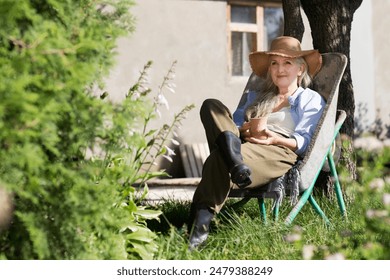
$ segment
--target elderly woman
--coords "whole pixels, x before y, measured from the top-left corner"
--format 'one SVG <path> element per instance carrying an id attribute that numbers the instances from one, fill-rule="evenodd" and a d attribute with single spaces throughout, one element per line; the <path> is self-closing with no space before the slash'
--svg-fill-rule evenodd
<path id="1" fill-rule="evenodd" d="M 319 70 L 322 62 L 320 53 L 316 50 L 301 50 L 300 42 L 294 38 L 285 36 L 276 38 L 272 43 L 270 50 L 265 52 L 254 52 L 249 55 L 250 64 L 254 73 L 266 79 L 261 92 L 249 92 L 243 98 L 232 116 L 228 108 L 219 101 L 214 99 L 205 100 L 200 111 L 201 118 L 211 152 L 204 165 L 201 180 L 195 192 L 191 208 L 191 219 L 193 226 L 190 238 L 190 248 L 196 248 L 206 240 L 209 232 L 209 225 L 215 213 L 219 212 L 228 197 L 230 189 L 236 186 L 240 188 L 251 188 L 265 185 L 286 173 L 296 162 L 298 158 L 303 156 L 310 142 L 322 113 L 325 103 L 322 97 L 316 92 L 308 88 L 312 78 Z M 260 119 L 265 117 L 266 126 L 262 128 L 253 124 Z"/>

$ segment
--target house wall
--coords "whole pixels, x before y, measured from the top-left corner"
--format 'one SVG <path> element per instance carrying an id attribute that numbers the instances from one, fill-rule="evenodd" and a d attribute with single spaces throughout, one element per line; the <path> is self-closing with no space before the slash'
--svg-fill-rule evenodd
<path id="1" fill-rule="evenodd" d="M 229 109 L 234 110 L 248 79 L 228 76 L 227 53 L 226 14 L 226 1 L 170 0 L 139 0 L 131 12 L 137 18 L 136 31 L 127 38 L 121 39 L 118 44 L 118 64 L 107 80 L 107 89 L 115 100 L 122 98 L 127 90 L 137 79 L 144 64 L 151 59 L 154 63 L 148 76 L 155 94 L 172 61 L 177 60 L 175 83 L 177 87 L 175 94 L 167 91 L 165 95 L 170 105 L 169 111 L 161 109 L 163 118 L 155 123 L 160 124 L 172 118 L 173 114 L 182 109 L 185 105 L 192 104 L 196 106 L 183 123 L 179 134 L 184 142 L 205 142 L 204 130 L 199 118 L 199 109 L 204 99 L 209 98 L 221 99 Z M 390 45 L 386 27 L 390 26 L 387 14 L 390 9 L 390 0 L 377 1 L 365 0 L 355 14 L 352 26 L 351 43 L 351 68 L 356 104 L 363 104 L 368 111 L 362 115 L 357 109 L 356 113 L 368 127 L 378 117 L 390 123 L 388 112 L 390 101 L 388 92 L 389 84 L 389 70 L 384 62 L 389 57 L 386 46 Z M 307 49 L 312 48 L 310 31 L 306 19 L 306 30 L 303 41 L 303 48 Z M 376 109 L 381 110 L 381 114 L 377 116 Z"/>
<path id="2" fill-rule="evenodd" d="M 375 107 L 378 111 L 377 116 L 388 127 L 388 131 L 385 130 L 382 134 L 383 137 L 390 138 L 390 69 L 388 65 L 390 61 L 390 54 L 389 50 L 390 42 L 389 30 L 390 24 L 390 19 L 389 15 L 390 7 L 390 0 L 384 0 L 382 1 L 372 1 L 372 25 L 373 53 L 375 53 L 374 60 L 374 68 L 375 72 L 374 79 L 375 89 L 374 87 L 375 95 Z"/>
<path id="3" fill-rule="evenodd" d="M 173 114 L 179 112 L 185 105 L 192 104 L 196 106 L 188 115 L 179 132 L 183 142 L 205 142 L 204 130 L 199 117 L 199 110 L 204 98 L 221 98 L 230 109 L 234 110 L 239 98 L 246 83 L 246 79 L 240 78 L 232 78 L 227 75 L 227 66 L 226 32 L 226 2 L 212 1 L 150 0 L 141 0 L 132 10 L 132 14 L 137 17 L 136 30 L 130 37 L 121 39 L 118 44 L 118 62 L 107 81 L 107 89 L 111 94 L 113 98 L 119 100 L 130 86 L 136 81 L 143 66 L 148 60 L 152 60 L 153 64 L 149 76 L 152 88 L 156 90 L 173 61 L 177 60 L 175 83 L 177 87 L 174 93 L 167 91 L 165 95 L 170 105 L 169 111 L 160 108 L 163 118 L 158 121 L 161 123 L 171 119 Z"/>
<path id="4" fill-rule="evenodd" d="M 375 121 L 376 117 L 376 98 L 375 73 L 379 70 L 375 68 L 374 61 L 376 55 L 376 51 L 374 48 L 374 38 L 375 36 L 373 32 L 377 27 L 377 26 L 373 20 L 376 16 L 373 16 L 373 6 L 378 4 L 378 1 L 364 0 L 354 15 L 354 19 L 352 23 L 350 55 L 351 72 L 354 91 L 356 108 L 355 113 L 356 125 L 362 125 L 365 130 L 369 130 Z"/>

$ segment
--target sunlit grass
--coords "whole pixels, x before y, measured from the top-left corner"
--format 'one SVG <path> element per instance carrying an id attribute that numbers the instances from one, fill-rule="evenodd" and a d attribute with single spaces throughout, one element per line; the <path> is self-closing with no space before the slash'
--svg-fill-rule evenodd
<path id="1" fill-rule="evenodd" d="M 280 217 L 278 222 L 272 221 L 271 208 L 271 201 L 267 200 L 268 221 L 266 226 L 261 219 L 257 202 L 254 198 L 244 206 L 235 211 L 229 209 L 229 205 L 235 202 L 234 198 L 228 201 L 224 212 L 216 216 L 211 225 L 209 237 L 206 244 L 197 250 L 188 251 L 188 229 L 186 224 L 189 213 L 190 202 L 183 202 L 167 201 L 159 206 L 164 213 L 160 223 L 149 224 L 152 228 L 158 232 L 159 251 L 155 259 L 188 260 L 192 259 L 201 260 L 253 260 L 257 259 L 270 260 L 329 259 L 335 258 L 352 259 L 388 259 L 390 255 L 390 208 L 383 200 L 384 195 L 390 193 L 389 170 L 383 166 L 390 160 L 389 152 L 385 152 L 371 165 L 365 161 L 360 169 L 359 179 L 356 183 L 341 173 L 342 184 L 347 211 L 347 218 L 342 216 L 335 197 L 316 196 L 316 200 L 331 222 L 328 226 L 307 202 L 290 227 L 282 222 L 291 209 L 288 199 L 284 200 L 280 210 Z M 373 184 L 378 178 L 383 181 L 382 187 L 377 187 Z M 374 211 L 374 217 L 369 217 L 368 211 Z"/>

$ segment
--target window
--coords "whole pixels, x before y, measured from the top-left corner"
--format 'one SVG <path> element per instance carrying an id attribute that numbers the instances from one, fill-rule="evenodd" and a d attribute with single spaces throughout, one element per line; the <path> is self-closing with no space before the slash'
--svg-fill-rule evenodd
<path id="1" fill-rule="evenodd" d="M 268 3 L 262 0 L 262 4 L 248 4 L 244 5 L 237 1 L 230 1 L 227 6 L 228 31 L 229 71 L 233 76 L 249 76 L 252 72 L 249 64 L 248 57 L 249 53 L 258 50 L 267 50 L 271 41 L 275 38 L 282 35 L 284 23 L 282 5 L 277 3 Z"/>

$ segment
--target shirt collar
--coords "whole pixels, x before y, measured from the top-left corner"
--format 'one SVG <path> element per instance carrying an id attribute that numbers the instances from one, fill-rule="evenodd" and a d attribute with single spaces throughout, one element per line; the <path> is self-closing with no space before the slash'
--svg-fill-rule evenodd
<path id="1" fill-rule="evenodd" d="M 289 104 L 292 106 L 296 105 L 297 100 L 298 96 L 305 90 L 301 87 L 298 87 L 294 94 L 288 97 Z"/>

